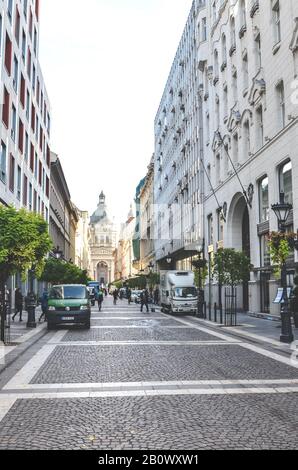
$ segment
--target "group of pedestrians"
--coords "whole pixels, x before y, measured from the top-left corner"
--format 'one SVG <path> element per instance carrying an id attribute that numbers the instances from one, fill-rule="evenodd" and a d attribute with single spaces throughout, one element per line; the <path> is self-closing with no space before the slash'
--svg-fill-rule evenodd
<path id="1" fill-rule="evenodd" d="M 157 288 L 156 287 L 155 291 L 150 294 L 148 289 L 146 288 L 141 292 L 140 299 L 141 312 L 143 312 L 145 306 L 147 313 L 149 313 L 149 306 L 151 300 L 151 303 L 153 299 L 154 305 L 158 305 L 159 303 L 159 289 Z M 117 301 L 118 299 L 123 300 L 124 296 L 124 293 L 122 289 L 119 290 L 115 288 L 112 294 L 114 302 L 114 305 L 117 305 Z M 128 301 L 129 306 L 132 302 L 132 290 L 129 288 L 127 288 L 126 293 L 126 298 Z"/>

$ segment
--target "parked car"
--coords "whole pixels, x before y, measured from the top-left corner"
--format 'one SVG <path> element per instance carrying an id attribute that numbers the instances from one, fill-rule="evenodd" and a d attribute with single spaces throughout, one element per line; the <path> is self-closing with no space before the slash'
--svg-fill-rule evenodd
<path id="1" fill-rule="evenodd" d="M 49 293 L 47 314 L 48 328 L 50 330 L 54 329 L 59 325 L 70 325 L 79 324 L 83 325 L 88 329 L 90 329 L 91 314 L 91 304 L 88 289 L 83 285 L 60 285 L 58 286 L 53 286 Z"/>
<path id="2" fill-rule="evenodd" d="M 132 302 L 135 302 L 137 304 L 141 302 L 141 295 L 142 291 L 140 290 L 132 290 L 132 297 L 131 295 Z"/>
<path id="3" fill-rule="evenodd" d="M 92 306 L 94 306 L 96 301 L 96 295 L 95 288 L 93 287 L 87 287 L 88 291 L 89 291 L 89 295 L 90 301 Z"/>

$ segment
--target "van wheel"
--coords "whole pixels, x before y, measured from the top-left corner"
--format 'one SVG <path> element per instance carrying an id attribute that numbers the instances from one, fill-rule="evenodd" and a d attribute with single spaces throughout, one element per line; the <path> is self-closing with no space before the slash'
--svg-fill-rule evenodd
<path id="1" fill-rule="evenodd" d="M 85 323 L 85 329 L 90 330 L 91 326 L 91 325 L 90 321 L 89 321 Z"/>

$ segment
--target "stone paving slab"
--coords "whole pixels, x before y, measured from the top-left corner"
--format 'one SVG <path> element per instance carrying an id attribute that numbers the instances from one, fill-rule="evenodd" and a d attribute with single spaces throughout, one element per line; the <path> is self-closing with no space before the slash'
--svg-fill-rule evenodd
<path id="1" fill-rule="evenodd" d="M 127 319 L 129 320 L 121 319 L 106 318 L 100 319 L 96 319 L 99 317 L 92 317 L 92 325 L 97 326 L 137 326 L 146 327 L 169 326 L 179 326 L 178 322 L 174 320 L 165 318 L 143 319 L 145 318 Z"/>
<path id="2" fill-rule="evenodd" d="M 144 397 L 65 399 L 46 399 L 18 400 L 1 422 L 0 433 L 0 449 L 86 449 L 109 450 L 128 449 L 147 450 L 179 449 L 183 450 L 220 449 L 296 449 L 298 438 L 298 394 L 280 395 L 270 395 L 213 396 L 184 396 Z"/>
<path id="3" fill-rule="evenodd" d="M 34 384 L 79 383 L 129 382 L 187 380 L 218 380 L 289 379 L 298 379 L 298 369 L 261 355 L 237 345 L 223 345 L 207 345 L 203 347 L 183 345 L 178 346 L 164 345 L 130 345 L 69 346 L 58 346 L 48 358 L 30 383 Z"/>
<path id="4" fill-rule="evenodd" d="M 92 329 L 88 331 L 76 330 L 71 331 L 64 336 L 62 342 L 89 341 L 167 341 L 212 341 L 218 339 L 213 336 L 197 330 L 189 328 L 183 329 L 179 328 L 175 329 L 161 329 L 157 324 L 157 328 L 134 328 L 128 329 L 124 328 L 110 329 Z"/>

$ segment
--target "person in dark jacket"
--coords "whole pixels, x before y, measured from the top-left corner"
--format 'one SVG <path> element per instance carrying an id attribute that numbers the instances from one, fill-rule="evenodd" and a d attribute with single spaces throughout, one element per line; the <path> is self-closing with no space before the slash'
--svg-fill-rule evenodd
<path id="1" fill-rule="evenodd" d="M 146 306 L 147 313 L 149 313 L 149 294 L 148 289 L 146 289 L 142 291 L 141 296 L 141 312 L 143 312 L 143 307 Z"/>
<path id="2" fill-rule="evenodd" d="M 46 289 L 45 288 L 43 294 L 41 298 L 41 303 L 42 313 L 39 319 L 39 322 L 41 322 L 41 321 L 44 316 L 46 321 L 47 320 L 46 316 L 48 307 L 48 293 Z"/>
<path id="3" fill-rule="evenodd" d="M 98 297 L 97 298 L 99 310 L 100 312 L 102 309 L 102 304 L 104 300 L 104 295 L 102 290 L 100 289 L 98 293 Z"/>
<path id="4" fill-rule="evenodd" d="M 116 288 L 113 292 L 114 304 L 115 305 L 117 304 L 118 296 L 118 291 Z"/>
<path id="5" fill-rule="evenodd" d="M 19 313 L 20 315 L 20 322 L 22 322 L 23 302 L 23 296 L 20 289 L 18 287 L 15 292 L 15 313 L 12 318 L 13 322 L 14 321 L 17 314 Z"/>

